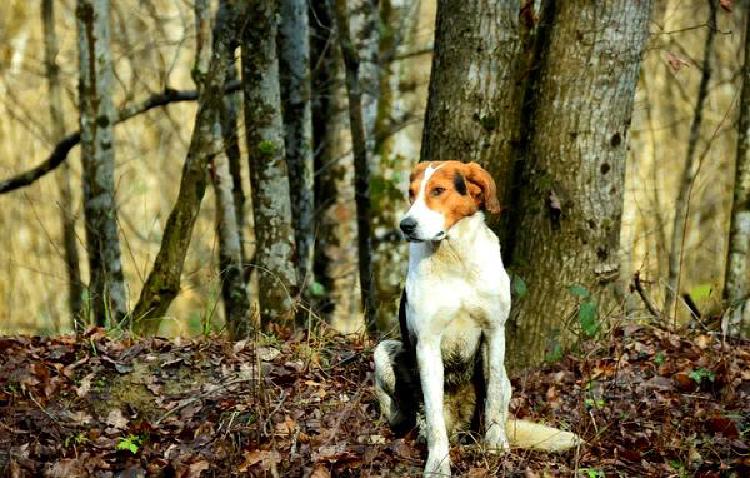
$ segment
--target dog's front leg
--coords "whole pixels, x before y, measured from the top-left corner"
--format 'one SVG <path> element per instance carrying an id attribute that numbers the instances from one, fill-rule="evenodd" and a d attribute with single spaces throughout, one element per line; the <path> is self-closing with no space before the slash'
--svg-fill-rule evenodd
<path id="1" fill-rule="evenodd" d="M 505 358 L 505 331 L 504 326 L 495 326 L 488 332 L 486 346 L 488 350 L 485 356 L 489 366 L 484 369 L 488 371 L 486 378 L 485 425 L 486 429 L 485 436 L 485 445 L 492 450 L 507 451 L 509 447 L 505 429 L 511 394 L 511 385 L 507 376 L 504 362 Z"/>
<path id="2" fill-rule="evenodd" d="M 427 430 L 428 456 L 424 472 L 425 477 L 445 477 L 450 476 L 450 467 L 449 446 L 443 410 L 444 404 L 443 400 L 444 392 L 444 368 L 441 355 L 440 344 L 441 340 L 440 336 L 419 338 L 416 345 L 416 350 L 421 386 L 423 392 Z"/>

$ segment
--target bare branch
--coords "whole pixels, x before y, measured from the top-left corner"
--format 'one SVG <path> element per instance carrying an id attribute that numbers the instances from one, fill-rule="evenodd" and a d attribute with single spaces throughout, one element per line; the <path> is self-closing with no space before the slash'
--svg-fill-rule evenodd
<path id="1" fill-rule="evenodd" d="M 0 194 L 5 194 L 30 185 L 42 177 L 54 170 L 66 160 L 70 151 L 80 142 L 80 130 L 64 137 L 55 147 L 47 159 L 35 167 L 29 170 L 7 179 L 0 181 Z M 156 108 L 182 102 L 189 102 L 197 100 L 198 95 L 196 90 L 182 90 L 166 89 L 163 93 L 154 94 L 141 103 L 125 107 L 118 111 L 116 125 Z M 239 91 L 241 85 L 239 81 L 234 81 L 226 85 L 224 93 L 229 94 Z"/>

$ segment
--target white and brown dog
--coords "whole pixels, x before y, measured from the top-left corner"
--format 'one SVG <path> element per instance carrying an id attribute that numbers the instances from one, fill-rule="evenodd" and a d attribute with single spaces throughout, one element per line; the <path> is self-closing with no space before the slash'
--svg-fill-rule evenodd
<path id="1" fill-rule="evenodd" d="M 408 272 L 400 308 L 401 340 L 384 340 L 375 348 L 376 388 L 382 411 L 393 429 L 404 431 L 413 427 L 422 403 L 424 408 L 428 454 L 424 476 L 450 476 L 449 437 L 463 430 L 484 428 L 484 444 L 490 450 L 507 450 L 510 445 L 548 450 L 562 450 L 576 446 L 580 441 L 575 434 L 520 420 L 509 420 L 508 414 L 511 386 L 505 370 L 505 323 L 511 307 L 510 282 L 502 262 L 498 238 L 485 224 L 484 213 L 500 213 L 495 184 L 491 176 L 477 164 L 454 161 L 418 163 L 410 178 L 410 208 L 400 223 L 400 228 L 410 242 Z"/>

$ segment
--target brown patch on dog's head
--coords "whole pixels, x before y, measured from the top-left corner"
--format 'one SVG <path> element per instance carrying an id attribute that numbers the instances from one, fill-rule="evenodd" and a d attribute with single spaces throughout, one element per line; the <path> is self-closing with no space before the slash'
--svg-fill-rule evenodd
<path id="1" fill-rule="evenodd" d="M 413 203 L 421 188 L 421 184 L 424 179 L 426 169 L 430 166 L 435 170 L 429 177 L 424 192 L 424 199 L 428 208 L 442 214 L 445 218 L 445 230 L 449 228 L 462 218 L 473 215 L 477 210 L 484 210 L 492 214 L 500 213 L 501 208 L 497 198 L 495 182 L 488 172 L 476 163 L 464 163 L 457 161 L 434 161 L 418 163 L 412 171 L 409 190 L 410 202 Z"/>

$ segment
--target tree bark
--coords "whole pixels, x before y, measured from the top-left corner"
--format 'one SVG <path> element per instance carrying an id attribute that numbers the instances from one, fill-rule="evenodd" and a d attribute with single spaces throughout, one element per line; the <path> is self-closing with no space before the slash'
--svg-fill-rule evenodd
<path id="1" fill-rule="evenodd" d="M 297 275 L 293 259 L 295 251 L 294 231 L 291 220 L 291 206 L 288 171 L 285 155 L 284 131 L 280 101 L 279 66 L 275 43 L 277 32 L 276 18 L 278 7 L 276 0 L 251 0 L 249 4 L 249 13 L 254 23 L 244 28 L 241 51 L 245 109 L 245 125 L 251 175 L 256 243 L 256 264 L 259 274 L 258 282 L 261 324 L 265 326 L 270 323 L 293 319 L 297 292 Z"/>
<path id="2" fill-rule="evenodd" d="M 371 137 L 374 142 L 370 159 L 370 182 L 373 286 L 376 315 L 370 326 L 383 334 L 398 328 L 398 308 L 407 257 L 407 248 L 397 227 L 398 215 L 402 210 L 406 200 L 405 187 L 405 172 L 411 168 L 411 159 L 394 151 L 393 129 L 395 106 L 399 93 L 400 73 L 399 64 L 392 60 L 402 48 L 406 34 L 401 28 L 406 29 L 410 24 L 408 17 L 411 1 L 404 2 L 383 0 L 380 7 L 380 26 L 378 62 L 379 70 L 379 89 L 377 97 L 377 109 Z"/>
<path id="3" fill-rule="evenodd" d="M 359 279 L 360 283 L 360 299 L 365 316 L 365 322 L 371 329 L 375 315 L 373 284 L 372 280 L 370 216 L 369 173 L 367 157 L 366 135 L 363 111 L 362 94 L 359 76 L 360 58 L 353 44 L 349 28 L 349 13 L 346 0 L 336 0 L 334 8 L 335 23 L 345 68 L 346 86 L 348 98 L 349 119 L 354 161 L 354 180 L 357 223 Z"/>
<path id="4" fill-rule="evenodd" d="M 353 161 L 348 123 L 346 96 L 340 50 L 334 47 L 335 39 L 330 1 L 311 4 L 311 17 L 317 20 L 311 23 L 312 38 L 311 49 L 313 65 L 318 65 L 312 70 L 313 92 L 313 133 L 315 148 L 315 198 L 318 215 L 318 231 L 315 249 L 315 276 L 319 311 L 329 320 L 332 327 L 342 333 L 362 332 L 364 328 L 358 294 L 357 249 L 351 246 L 357 242 Z"/>
<path id="5" fill-rule="evenodd" d="M 513 166 L 521 133 L 520 114 L 524 70 L 523 42 L 526 25 L 519 22 L 520 0 L 499 1 L 489 0 L 438 0 L 433 61 L 421 151 L 421 161 L 429 161 L 453 159 L 477 162 L 490 172 L 496 182 L 501 204 L 509 204 Z M 488 218 L 493 229 L 498 233 L 503 232 L 494 218 Z"/>
<path id="6" fill-rule="evenodd" d="M 219 8 L 215 22 L 213 38 L 213 46 L 209 64 L 198 99 L 199 104 L 192 137 L 183 169 L 177 200 L 166 222 L 160 248 L 151 271 L 143 287 L 139 300 L 131 314 L 135 329 L 140 333 L 153 334 L 158 331 L 160 320 L 166 313 L 172 301 L 179 291 L 182 269 L 193 229 L 207 185 L 208 166 L 212 157 L 222 153 L 221 144 L 217 144 L 213 130 L 218 123 L 218 112 L 221 107 L 226 73 L 226 51 L 235 27 L 227 16 L 227 8 Z"/>
<path id="7" fill-rule="evenodd" d="M 746 322 L 746 314 L 748 295 L 748 255 L 750 251 L 750 19 L 746 19 L 746 25 L 744 53 L 745 57 L 742 69 L 742 86 L 739 108 L 739 121 L 737 145 L 735 160 L 735 179 L 733 195 L 725 279 L 724 298 L 729 308 L 725 329 L 729 335 L 750 336 L 750 323 Z"/>
<path id="8" fill-rule="evenodd" d="M 68 302 L 72 329 L 78 333 L 82 331 L 84 327 L 81 314 L 82 310 L 83 286 L 81 279 L 80 264 L 75 227 L 75 217 L 73 213 L 72 195 L 70 181 L 70 167 L 65 163 L 56 174 L 56 181 L 60 196 L 60 213 L 68 286 Z M 55 13 L 53 0 L 42 0 L 42 19 L 44 34 L 45 71 L 47 77 L 52 135 L 51 139 L 55 144 L 65 137 L 65 127 L 59 73 L 60 69 L 57 64 L 58 44 L 57 36 L 55 32 Z"/>
<path id="9" fill-rule="evenodd" d="M 570 344 L 574 333 L 594 334 L 600 322 L 617 304 L 619 235 L 623 201 L 626 146 L 635 89 L 643 49 L 648 33 L 650 1 L 613 0 L 603 3 L 578 0 L 565 2 L 546 1 L 542 7 L 537 46 L 539 68 L 531 78 L 522 120 L 526 131 L 523 160 L 520 164 L 519 202 L 513 204 L 511 223 L 515 235 L 514 246 L 504 254 L 517 278 L 525 282 L 525 292 L 517 293 L 508 326 L 509 356 L 514 357 L 516 367 L 537 363 L 545 357 L 545 351 Z M 577 316 L 581 327 L 570 327 L 569 321 Z"/>
<path id="10" fill-rule="evenodd" d="M 289 181 L 293 222 L 295 231 L 297 272 L 301 291 L 306 291 L 309 284 L 313 283 L 312 269 L 315 231 L 314 226 L 314 165 L 312 145 L 311 90 L 310 77 L 310 32 L 306 0 L 280 0 L 281 24 L 279 31 L 279 66 L 281 85 L 281 95 L 284 113 L 286 156 L 289 173 Z"/>
<path id="11" fill-rule="evenodd" d="M 250 302 L 244 277 L 241 233 L 238 223 L 234 189 L 239 186 L 232 178 L 228 153 L 239 153 L 238 149 L 227 149 L 223 139 L 227 136 L 222 130 L 222 119 L 227 117 L 226 100 L 217 103 L 213 116 L 214 126 L 206 132 L 209 136 L 202 141 L 213 144 L 212 150 L 215 154 L 210 158 L 212 183 L 215 191 L 216 205 L 215 225 L 219 241 L 218 262 L 225 316 L 225 321 L 230 338 L 237 340 L 248 337 L 252 329 L 250 321 Z M 196 22 L 196 52 L 193 75 L 198 92 L 204 88 L 212 55 L 211 40 L 211 21 L 208 0 L 196 0 L 194 7 Z M 224 46 L 220 52 L 214 53 L 222 55 L 226 69 L 235 67 L 230 60 L 234 55 L 236 32 L 232 31 L 232 36 L 224 40 Z M 237 14 L 227 0 L 221 0 L 219 8 L 223 11 L 219 15 L 231 18 Z"/>
<path id="12" fill-rule="evenodd" d="M 716 6 L 714 0 L 708 0 L 709 9 L 704 50 L 704 59 L 701 78 L 689 137 L 685 163 L 676 201 L 671 244 L 669 255 L 669 271 L 668 282 L 665 289 L 665 297 L 664 314 L 666 318 L 676 318 L 676 301 L 679 293 L 684 244 L 689 207 L 690 194 L 700 165 L 700 161 L 696 153 L 703 117 L 704 104 L 708 94 L 708 86 L 711 76 L 713 49 L 716 27 Z"/>
<path id="13" fill-rule="evenodd" d="M 90 307 L 96 325 L 120 325 L 127 312 L 127 293 L 125 287 L 120 255 L 114 180 L 114 166 L 113 127 L 116 117 L 111 95 L 113 75 L 110 44 L 109 15 L 109 0 L 78 0 L 76 11 L 79 48 L 79 98 L 81 141 L 81 154 L 83 166 L 84 203 L 87 249 L 90 273 L 89 294 Z"/>

